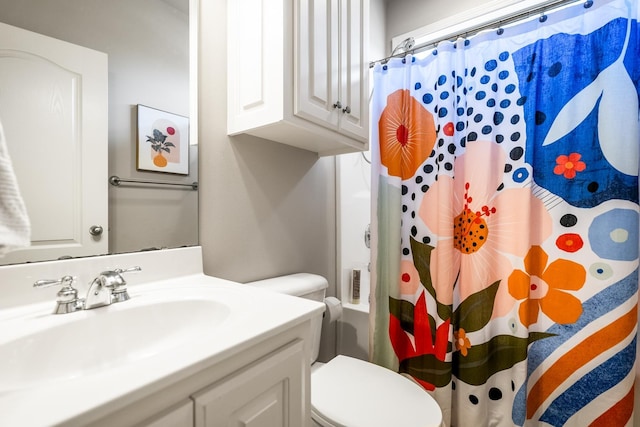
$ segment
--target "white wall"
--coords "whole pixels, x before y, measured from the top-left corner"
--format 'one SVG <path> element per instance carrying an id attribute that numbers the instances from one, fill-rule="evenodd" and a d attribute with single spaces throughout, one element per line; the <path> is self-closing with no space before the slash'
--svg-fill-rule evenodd
<path id="1" fill-rule="evenodd" d="M 368 325 L 370 274 L 368 269 L 370 260 L 370 250 L 365 244 L 364 236 L 371 217 L 371 188 L 370 184 L 371 168 L 361 153 L 357 153 L 338 156 L 338 243 L 339 247 L 338 276 L 338 294 L 343 304 L 343 315 L 339 322 L 338 343 L 338 353 L 359 358 L 364 360 L 368 359 Z M 360 299 L 359 304 L 353 304 L 351 296 L 351 281 L 353 268 L 361 270 Z M 366 160 L 370 159 L 370 154 L 365 152 Z"/>

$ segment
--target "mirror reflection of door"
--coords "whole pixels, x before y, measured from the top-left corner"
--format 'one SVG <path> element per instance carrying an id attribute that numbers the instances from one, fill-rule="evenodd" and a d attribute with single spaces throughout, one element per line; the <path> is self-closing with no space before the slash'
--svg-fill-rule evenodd
<path id="1" fill-rule="evenodd" d="M 0 121 L 4 128 L 8 147 L 18 182 L 31 221 L 32 247 L 12 252 L 0 259 L 0 264 L 39 260 L 56 259 L 62 254 L 73 257 L 108 253 L 107 165 L 108 123 L 108 79 L 106 54 L 0 23 Z"/>

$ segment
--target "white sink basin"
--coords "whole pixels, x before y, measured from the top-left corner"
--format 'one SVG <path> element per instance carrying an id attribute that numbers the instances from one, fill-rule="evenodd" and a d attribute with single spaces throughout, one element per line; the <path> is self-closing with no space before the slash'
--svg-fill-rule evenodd
<path id="1" fill-rule="evenodd" d="M 38 386 L 55 381 L 68 380 L 101 372 L 146 359 L 180 346 L 211 333 L 228 318 L 231 309 L 225 304 L 212 299 L 181 299 L 176 301 L 157 299 L 138 295 L 127 301 L 96 309 L 58 315 L 42 314 L 25 319 L 16 324 L 13 336 L 0 344 L 0 396 L 16 391 Z"/>

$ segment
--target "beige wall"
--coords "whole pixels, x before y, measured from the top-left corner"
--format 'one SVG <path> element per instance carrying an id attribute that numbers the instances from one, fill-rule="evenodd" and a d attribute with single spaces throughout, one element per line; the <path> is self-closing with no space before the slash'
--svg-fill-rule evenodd
<path id="1" fill-rule="evenodd" d="M 379 59 L 387 55 L 387 33 L 386 29 L 387 25 L 386 20 L 386 4 L 385 0 L 369 0 L 370 15 L 369 30 L 370 35 L 369 44 L 369 57 L 370 61 Z"/>
<path id="2" fill-rule="evenodd" d="M 488 0 L 386 0 L 386 35 L 388 54 L 391 49 L 391 39 L 397 36 L 463 12 L 469 9 L 477 8 L 480 4 L 489 2 Z"/>
<path id="3" fill-rule="evenodd" d="M 328 278 L 331 286 L 330 293 L 335 294 L 335 158 L 319 158 L 313 153 L 246 135 L 230 137 L 226 133 L 226 2 L 206 0 L 201 3 L 201 16 L 199 100 L 200 142 L 200 241 L 203 248 L 205 272 L 210 275 L 243 282 L 296 272 L 308 272 L 320 274 Z"/>

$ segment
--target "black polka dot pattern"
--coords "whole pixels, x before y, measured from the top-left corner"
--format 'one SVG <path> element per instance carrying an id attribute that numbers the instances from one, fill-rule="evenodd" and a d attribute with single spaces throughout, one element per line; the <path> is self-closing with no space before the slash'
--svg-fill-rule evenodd
<path id="1" fill-rule="evenodd" d="M 571 214 L 566 214 L 562 216 L 560 220 L 560 224 L 565 227 L 572 227 L 576 225 L 578 221 L 578 219 L 575 215 Z"/>
<path id="2" fill-rule="evenodd" d="M 502 399 L 502 392 L 499 388 L 493 387 L 489 389 L 489 399 L 495 401 Z"/>
<path id="3" fill-rule="evenodd" d="M 492 141 L 502 146 L 505 152 L 504 179 L 496 191 L 515 186 L 520 188 L 530 177 L 524 162 L 524 136 L 526 131 L 522 109 L 527 99 L 519 94 L 517 75 L 509 52 L 501 52 L 496 57 L 485 60 L 482 65 L 435 75 L 430 79 L 419 80 L 412 83 L 413 95 L 433 115 L 437 132 L 436 143 L 426 162 L 417 172 L 412 180 L 404 181 L 402 187 L 403 213 L 411 212 L 411 223 L 403 227 L 404 242 L 401 253 L 410 257 L 409 236 L 421 241 L 430 238 L 417 213 L 407 207 L 417 208 L 416 204 L 437 180 L 439 175 L 456 176 L 455 159 L 464 153 L 468 143 L 476 141 Z M 560 65 L 548 69 L 549 73 L 559 72 Z M 535 120 L 545 121 L 544 114 L 540 111 Z M 473 251 L 473 244 L 479 241 L 469 241 L 468 249 Z M 437 56 L 438 52 L 433 50 L 433 55 Z"/>

